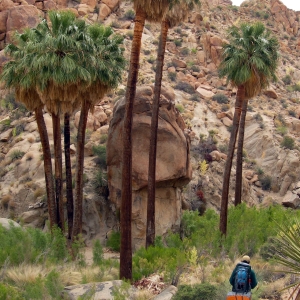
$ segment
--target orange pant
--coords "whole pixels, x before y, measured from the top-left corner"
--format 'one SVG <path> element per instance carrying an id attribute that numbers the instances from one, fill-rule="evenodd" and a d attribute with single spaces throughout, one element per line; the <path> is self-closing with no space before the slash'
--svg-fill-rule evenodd
<path id="1" fill-rule="evenodd" d="M 238 294 L 233 292 L 229 292 L 226 299 L 229 300 L 251 300 L 251 293 L 242 294 Z"/>

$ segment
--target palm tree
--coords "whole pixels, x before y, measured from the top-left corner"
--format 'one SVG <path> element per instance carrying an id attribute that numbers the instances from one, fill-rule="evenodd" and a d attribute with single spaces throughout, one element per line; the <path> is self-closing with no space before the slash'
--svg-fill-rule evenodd
<path id="1" fill-rule="evenodd" d="M 83 190 L 83 172 L 84 150 L 84 144 L 88 111 L 93 108 L 96 103 L 104 96 L 104 94 L 116 87 L 122 78 L 123 71 L 125 67 L 125 60 L 123 56 L 124 48 L 122 47 L 123 39 L 120 35 L 113 35 L 113 31 L 110 27 L 106 27 L 95 24 L 88 28 L 89 44 L 85 45 L 89 47 L 87 52 L 91 54 L 84 63 L 88 66 L 92 65 L 93 67 L 91 71 L 92 78 L 92 82 L 85 90 L 80 92 L 79 98 L 81 105 L 81 110 L 80 119 L 78 127 L 76 160 L 75 197 L 73 233 L 72 234 L 73 239 L 81 233 L 82 225 L 82 212 Z"/>
<path id="2" fill-rule="evenodd" d="M 237 158 L 236 167 L 236 175 L 235 196 L 235 201 L 234 205 L 236 206 L 241 203 L 242 189 L 242 174 L 243 154 L 243 146 L 244 140 L 245 126 L 247 110 L 248 103 L 248 99 L 244 99 L 242 106 L 242 109 L 238 134 Z"/>
<path id="3" fill-rule="evenodd" d="M 298 280 L 287 287 L 285 289 L 293 288 L 293 291 L 288 299 L 288 300 L 292 299 L 296 296 L 295 300 L 300 300 L 300 283 L 299 279 L 300 271 L 300 223 L 298 219 L 293 220 L 286 220 L 282 225 L 278 225 L 279 229 L 279 234 L 275 237 L 273 241 L 274 245 L 274 257 L 276 262 L 287 268 L 287 269 L 281 271 L 288 274 L 294 275 Z"/>
<path id="4" fill-rule="evenodd" d="M 199 4 L 199 0 L 182 0 L 171 8 L 163 20 L 161 26 L 161 33 L 158 48 L 154 93 L 154 97 L 152 107 L 152 115 L 150 133 L 151 131 L 150 140 L 149 156 L 148 179 L 148 191 L 147 214 L 146 237 L 146 248 L 151 245 L 154 245 L 155 233 L 155 193 L 156 171 L 157 134 L 159 107 L 159 105 L 164 59 L 165 49 L 167 38 L 168 30 L 186 19 L 191 10 L 193 9 L 195 4 Z"/>
<path id="5" fill-rule="evenodd" d="M 237 92 L 233 122 L 229 145 L 228 154 L 224 171 L 222 197 L 220 217 L 220 230 L 222 234 L 226 235 L 227 225 L 228 194 L 229 190 L 230 175 L 236 139 L 240 123 L 241 109 L 244 101 L 258 94 L 262 88 L 266 87 L 271 79 L 276 79 L 275 72 L 278 62 L 279 55 L 278 53 L 279 45 L 277 39 L 271 36 L 270 31 L 266 30 L 263 24 L 258 22 L 254 24 L 243 23 L 238 27 L 234 26 L 229 29 L 229 43 L 223 46 L 223 59 L 219 68 L 219 73 L 221 77 L 227 76 L 228 81 L 234 86 L 238 88 Z"/>
<path id="6" fill-rule="evenodd" d="M 132 197 L 132 134 L 131 134 L 133 114 L 133 106 L 136 90 L 136 86 L 138 74 L 142 32 L 143 32 L 145 21 L 146 19 L 152 22 L 160 22 L 166 13 L 168 8 L 174 0 L 133 0 L 134 8 L 136 13 L 133 39 L 132 44 L 129 71 L 125 99 L 126 100 L 123 130 L 123 149 L 122 172 L 122 190 L 120 216 L 121 237 L 120 256 L 120 278 L 128 279 L 132 279 L 132 252 L 131 229 Z"/>
<path id="7" fill-rule="evenodd" d="M 57 212 L 55 198 L 55 193 L 52 168 L 50 147 L 47 130 L 43 116 L 43 104 L 36 90 L 35 84 L 36 72 L 30 70 L 29 66 L 31 62 L 30 55 L 26 55 L 28 46 L 30 47 L 31 43 L 35 43 L 37 38 L 30 30 L 26 30 L 23 34 L 14 34 L 16 45 L 8 44 L 5 49 L 5 53 L 12 59 L 4 65 L 0 80 L 5 83 L 5 88 L 15 88 L 16 98 L 26 106 L 29 111 L 34 111 L 42 145 L 44 166 L 47 201 L 49 217 L 50 229 L 57 223 Z"/>

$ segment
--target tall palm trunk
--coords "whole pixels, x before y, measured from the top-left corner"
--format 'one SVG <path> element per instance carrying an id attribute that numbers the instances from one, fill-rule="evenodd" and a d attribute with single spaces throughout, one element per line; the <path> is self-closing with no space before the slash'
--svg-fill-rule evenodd
<path id="1" fill-rule="evenodd" d="M 165 50 L 169 26 L 169 22 L 167 20 L 163 20 L 161 27 L 161 36 L 159 42 L 157 59 L 156 74 L 155 81 L 154 96 L 152 108 L 151 128 L 150 130 L 151 134 L 150 139 L 149 158 L 148 179 L 148 191 L 147 214 L 146 239 L 146 248 L 151 245 L 154 245 L 155 235 L 155 202 L 156 164 L 157 142 L 158 117 L 159 115 L 159 102 L 160 98 L 163 69 Z"/>
<path id="2" fill-rule="evenodd" d="M 35 113 L 37 125 L 40 136 L 43 153 L 44 168 L 45 176 L 46 187 L 47 201 L 49 217 L 50 229 L 52 229 L 53 225 L 57 225 L 57 215 L 55 197 L 55 193 L 53 177 L 53 173 L 51 159 L 51 154 L 49 140 L 46 125 L 43 116 L 42 108 L 40 107 L 35 109 Z"/>
<path id="3" fill-rule="evenodd" d="M 120 254 L 120 278 L 132 280 L 132 248 L 131 231 L 132 197 L 132 131 L 133 107 L 136 90 L 136 86 L 138 74 L 142 32 L 144 27 L 146 14 L 143 10 L 137 9 L 136 14 L 134 32 L 131 51 L 130 65 L 127 84 L 126 95 L 126 100 L 124 120 L 123 138 L 122 185 L 121 207 L 120 216 L 121 237 Z"/>
<path id="4" fill-rule="evenodd" d="M 242 104 L 245 98 L 245 89 L 244 85 L 240 85 L 238 88 L 235 105 L 235 110 L 233 120 L 233 124 L 230 139 L 228 153 L 224 171 L 223 181 L 222 198 L 221 202 L 220 221 L 219 228 L 222 235 L 226 235 L 227 229 L 227 223 L 228 203 L 228 199 L 230 179 L 230 175 L 232 166 L 232 162 L 235 148 L 236 139 L 238 131 L 240 120 Z"/>
<path id="5" fill-rule="evenodd" d="M 73 222 L 73 199 L 72 178 L 71 166 L 70 145 L 70 114 L 65 112 L 64 117 L 64 147 L 65 159 L 66 181 L 66 189 L 67 205 L 67 209 L 68 231 L 68 239 L 71 239 L 72 234 Z"/>
<path id="6" fill-rule="evenodd" d="M 77 142 L 76 153 L 76 164 L 75 187 L 75 193 L 74 212 L 73 223 L 72 240 L 75 240 L 82 231 L 82 218 L 83 186 L 83 181 L 84 159 L 84 152 L 85 136 L 88 113 L 91 106 L 91 104 L 89 101 L 83 100 L 81 110 L 79 123 L 78 128 Z"/>
<path id="7" fill-rule="evenodd" d="M 62 151 L 61 138 L 60 119 L 59 115 L 57 115 L 53 113 L 52 115 L 53 129 L 54 150 L 55 162 L 55 191 L 57 210 L 58 227 L 61 228 L 62 232 L 64 232 L 64 216 L 63 197 L 62 174 Z"/>
<path id="8" fill-rule="evenodd" d="M 236 176 L 235 197 L 235 206 L 236 206 L 241 203 L 242 189 L 242 178 L 243 150 L 244 137 L 245 129 L 246 115 L 247 113 L 248 99 L 243 100 L 239 131 L 238 142 L 237 153 L 237 157 Z"/>

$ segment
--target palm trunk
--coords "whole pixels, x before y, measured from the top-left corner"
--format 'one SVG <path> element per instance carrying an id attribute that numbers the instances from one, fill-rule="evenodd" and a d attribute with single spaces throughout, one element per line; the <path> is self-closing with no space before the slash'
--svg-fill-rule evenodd
<path id="1" fill-rule="evenodd" d="M 75 193 L 74 212 L 73 223 L 72 240 L 74 241 L 82 231 L 82 218 L 83 186 L 83 181 L 84 159 L 84 152 L 85 136 L 88 113 L 91 106 L 91 103 L 83 99 L 78 129 L 77 141 L 76 154 L 76 164 L 75 187 Z"/>
<path id="2" fill-rule="evenodd" d="M 57 225 L 57 217 L 55 197 L 55 191 L 54 187 L 53 174 L 51 158 L 51 154 L 49 140 L 46 125 L 43 116 L 42 108 L 40 107 L 35 109 L 35 113 L 38 129 L 40 136 L 43 153 L 44 167 L 46 187 L 47 201 L 49 217 L 50 229 L 52 229 L 53 225 Z"/>
<path id="3" fill-rule="evenodd" d="M 120 216 L 121 237 L 120 254 L 120 278 L 132 280 L 132 251 L 131 228 L 132 200 L 132 131 L 133 107 L 136 90 L 136 86 L 138 74 L 142 32 L 144 27 L 146 14 L 143 10 L 137 8 L 135 20 L 134 34 L 132 43 L 130 63 L 126 93 L 126 100 L 124 120 L 123 139 L 122 184 L 122 190 Z"/>
<path id="4" fill-rule="evenodd" d="M 66 180 L 66 189 L 67 205 L 67 209 L 68 231 L 68 239 L 71 239 L 72 234 L 73 222 L 73 199 L 72 178 L 71 166 L 70 145 L 70 115 L 69 113 L 65 113 L 64 118 L 64 146 L 65 158 Z"/>
<path id="5" fill-rule="evenodd" d="M 151 245 L 154 245 L 155 237 L 155 205 L 156 171 L 156 164 L 157 142 L 158 117 L 159 115 L 159 102 L 160 98 L 163 69 L 165 50 L 166 43 L 169 26 L 169 22 L 167 20 L 163 20 L 161 27 L 161 36 L 159 41 L 157 61 L 155 83 L 153 105 L 152 109 L 151 128 L 150 130 L 151 134 L 150 138 L 149 157 L 148 180 L 148 191 L 147 214 L 146 237 L 146 248 Z"/>
<path id="6" fill-rule="evenodd" d="M 236 139 L 238 131 L 241 113 L 241 109 L 243 101 L 245 97 L 245 89 L 244 85 L 240 85 L 238 88 L 235 105 L 235 111 L 233 119 L 233 124 L 230 139 L 228 153 L 224 171 L 223 181 L 222 198 L 221 202 L 220 221 L 219 228 L 222 235 L 226 235 L 227 231 L 227 223 L 228 203 L 228 199 L 230 179 L 230 175 L 232 166 L 232 162 L 235 148 Z"/>
<path id="7" fill-rule="evenodd" d="M 55 190 L 57 210 L 58 227 L 61 228 L 62 232 L 64 232 L 64 211 L 63 202 L 62 169 L 62 151 L 61 138 L 60 119 L 59 115 L 53 114 L 52 113 L 53 131 L 54 148 L 55 164 Z"/>
<path id="8" fill-rule="evenodd" d="M 242 189 L 242 178 L 243 150 L 244 137 L 245 129 L 245 125 L 248 102 L 248 99 L 243 100 L 239 131 L 238 142 L 237 153 L 237 157 L 236 176 L 235 197 L 235 206 L 236 206 L 241 203 Z"/>

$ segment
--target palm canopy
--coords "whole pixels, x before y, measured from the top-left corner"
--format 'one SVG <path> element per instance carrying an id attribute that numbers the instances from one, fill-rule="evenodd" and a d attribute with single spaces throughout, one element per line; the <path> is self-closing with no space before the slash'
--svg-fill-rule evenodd
<path id="1" fill-rule="evenodd" d="M 256 95 L 264 88 L 268 86 L 270 80 L 276 80 L 275 71 L 278 63 L 279 55 L 279 44 L 276 38 L 272 36 L 270 31 L 266 29 L 262 23 L 258 22 L 253 24 L 244 23 L 239 26 L 241 27 L 233 26 L 229 29 L 229 36 L 228 34 L 229 43 L 223 46 L 223 59 L 219 68 L 219 73 L 221 77 L 227 76 L 227 78 L 234 86 L 245 85 L 245 98 L 250 98 Z"/>
<path id="2" fill-rule="evenodd" d="M 122 45 L 123 40 L 120 36 L 114 35 L 112 29 L 98 24 L 90 26 L 82 20 L 78 20 L 73 13 L 66 11 L 50 11 L 49 16 L 50 24 L 44 19 L 35 29 L 27 29 L 24 33 L 15 35 L 16 45 L 9 44 L 6 48 L 6 52 L 12 58 L 3 68 L 2 80 L 6 82 L 6 87 L 17 87 L 26 94 L 28 91 L 35 90 L 50 112 L 71 112 L 80 105 L 81 95 L 87 91 L 98 91 L 98 99 L 103 95 L 102 91 L 115 87 L 120 80 L 125 64 Z M 89 88 L 93 85 L 93 89 Z"/>
<path id="3" fill-rule="evenodd" d="M 179 0 L 132 0 L 134 7 L 135 10 L 143 10 L 146 15 L 146 19 L 151 22 L 159 22 L 164 18 L 166 13 L 167 13 L 168 8 L 172 8 L 173 5 L 179 2 Z"/>
<path id="4" fill-rule="evenodd" d="M 200 6 L 201 4 L 199 0 L 179 0 L 173 5 L 172 6 L 167 13 L 166 17 L 165 17 L 168 21 L 171 27 L 177 26 L 179 23 L 185 20 L 190 12 L 194 9 L 195 5 L 199 5 Z"/>

